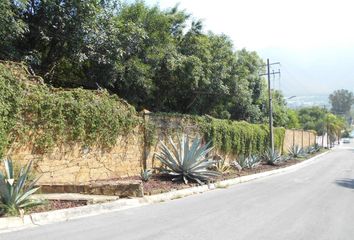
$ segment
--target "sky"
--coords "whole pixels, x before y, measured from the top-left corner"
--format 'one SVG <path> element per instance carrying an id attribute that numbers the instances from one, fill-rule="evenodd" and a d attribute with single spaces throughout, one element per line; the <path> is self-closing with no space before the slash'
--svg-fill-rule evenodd
<path id="1" fill-rule="evenodd" d="M 282 77 L 274 79 L 274 87 L 283 91 L 286 96 L 299 95 L 326 95 L 337 89 L 345 88 L 354 92 L 354 0 L 337 0 L 333 1 L 325 0 L 201 0 L 145 0 L 149 5 L 158 5 L 162 9 L 170 8 L 178 4 L 180 8 L 191 14 L 194 19 L 199 19 L 203 21 L 205 31 L 227 34 L 233 41 L 235 50 L 245 48 L 250 51 L 256 51 L 264 59 L 269 58 L 271 62 L 280 62 L 280 69 Z"/>

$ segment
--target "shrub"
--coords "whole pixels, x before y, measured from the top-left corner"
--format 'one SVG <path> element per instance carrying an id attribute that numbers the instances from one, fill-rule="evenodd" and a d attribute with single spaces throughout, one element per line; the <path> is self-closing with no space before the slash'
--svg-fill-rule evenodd
<path id="1" fill-rule="evenodd" d="M 269 147 L 265 153 L 264 153 L 263 157 L 266 162 L 271 165 L 275 165 L 285 160 L 277 150 L 273 150 L 270 148 Z"/>
<path id="2" fill-rule="evenodd" d="M 35 187 L 38 178 L 28 184 L 26 184 L 31 167 L 32 163 L 31 161 L 27 166 L 21 168 L 16 179 L 13 165 L 12 160 L 8 159 L 4 160 L 4 166 L 6 174 L 2 174 L 0 171 L 0 195 L 1 199 L 0 208 L 6 213 L 13 215 L 23 214 L 24 210 L 43 203 L 43 201 L 30 199 L 30 196 L 37 191 L 40 187 Z"/>
<path id="3" fill-rule="evenodd" d="M 214 147 L 224 153 L 230 153 L 240 155 L 260 154 L 264 152 L 269 144 L 269 133 L 268 126 L 263 124 L 253 124 L 243 121 L 233 121 L 204 117 L 200 117 L 197 122 L 203 133 L 206 140 L 211 141 Z M 274 128 L 274 137 L 275 145 L 278 149 L 282 146 L 285 134 L 285 128 Z"/>
<path id="4" fill-rule="evenodd" d="M 105 90 L 94 91 L 77 88 L 72 90 L 54 89 L 42 84 L 29 81 L 27 75 L 21 76 L 15 75 L 4 64 L 0 63 L 0 157 L 11 143 L 15 140 L 21 142 L 33 142 L 37 151 L 42 152 L 50 150 L 56 144 L 72 142 L 77 142 L 86 145 L 99 145 L 103 147 L 110 147 L 115 144 L 118 136 L 126 134 L 141 122 L 134 108 L 123 100 L 114 95 L 111 95 Z"/>
<path id="5" fill-rule="evenodd" d="M 170 136 L 169 138 L 169 142 L 172 148 L 170 149 L 160 140 L 161 149 L 161 153 L 157 153 L 157 159 L 161 161 L 161 163 L 165 165 L 167 173 L 173 177 L 173 181 L 179 180 L 183 180 L 187 184 L 189 179 L 194 180 L 201 184 L 206 181 L 208 181 L 215 177 L 219 177 L 220 173 L 209 169 L 214 165 L 214 161 L 206 155 L 213 149 L 209 146 L 210 142 L 204 145 L 201 144 L 201 139 L 195 138 L 190 146 L 189 140 L 189 136 L 182 135 L 177 146 Z"/>
<path id="6" fill-rule="evenodd" d="M 293 145 L 293 146 L 289 148 L 289 156 L 295 158 L 300 158 L 305 156 L 306 155 L 305 150 L 298 145 Z"/>

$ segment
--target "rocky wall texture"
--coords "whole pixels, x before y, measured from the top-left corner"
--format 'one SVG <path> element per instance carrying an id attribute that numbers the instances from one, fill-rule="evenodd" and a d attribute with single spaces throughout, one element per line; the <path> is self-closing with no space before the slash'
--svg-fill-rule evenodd
<path id="1" fill-rule="evenodd" d="M 16 166 L 24 165 L 32 160 L 34 164 L 34 168 L 37 175 L 41 175 L 39 182 L 41 184 L 81 184 L 110 179 L 116 179 L 134 176 L 138 176 L 143 168 L 151 169 L 160 166 L 154 154 L 159 151 L 159 141 L 163 141 L 168 144 L 167 137 L 185 133 L 192 137 L 196 136 L 201 137 L 200 130 L 192 119 L 175 116 L 153 115 L 145 114 L 144 119 L 145 123 L 136 128 L 127 135 L 118 137 L 116 146 L 109 149 L 103 149 L 99 147 L 87 147 L 76 143 L 68 144 L 64 144 L 56 147 L 49 152 L 40 154 L 35 152 L 35 148 L 30 144 L 24 145 L 13 145 L 6 154 L 14 160 Z M 309 132 L 298 130 L 286 130 L 283 146 L 283 152 L 286 152 L 293 145 L 297 145 L 306 147 L 315 143 L 316 136 L 313 132 Z M 230 161 L 235 160 L 236 156 L 223 154 L 223 152 L 213 152 Z"/>
<path id="2" fill-rule="evenodd" d="M 34 147 L 29 144 L 26 146 L 13 147 L 6 153 L 12 158 L 16 165 L 23 165 L 32 160 L 36 174 L 41 175 L 39 182 L 41 184 L 69 184 L 88 183 L 94 181 L 100 180 L 120 178 L 139 175 L 142 168 L 144 148 L 144 135 L 143 130 L 140 126 L 127 135 L 119 137 L 115 146 L 109 149 L 103 149 L 99 147 L 88 147 L 77 144 L 64 144 L 53 149 L 49 153 L 39 154 L 34 153 Z"/>

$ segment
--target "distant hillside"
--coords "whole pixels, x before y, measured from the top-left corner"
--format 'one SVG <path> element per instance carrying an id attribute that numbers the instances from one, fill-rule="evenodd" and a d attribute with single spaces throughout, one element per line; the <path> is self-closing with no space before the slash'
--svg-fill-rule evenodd
<path id="1" fill-rule="evenodd" d="M 330 104 L 329 102 L 328 95 L 310 95 L 306 96 L 296 96 L 292 98 L 287 100 L 287 106 L 290 108 L 294 109 L 304 107 L 318 106 L 323 107 L 330 108 Z"/>

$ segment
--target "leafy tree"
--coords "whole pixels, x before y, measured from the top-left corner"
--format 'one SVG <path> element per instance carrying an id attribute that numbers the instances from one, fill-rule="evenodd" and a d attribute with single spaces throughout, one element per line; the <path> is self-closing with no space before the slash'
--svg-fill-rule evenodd
<path id="1" fill-rule="evenodd" d="M 333 142 L 337 139 L 339 143 L 340 136 L 341 138 L 342 133 L 346 128 L 346 123 L 345 119 L 335 115 L 331 113 L 328 113 L 326 116 L 326 121 L 328 134 L 331 142 Z"/>
<path id="2" fill-rule="evenodd" d="M 130 4 L 114 0 L 89 0 L 85 1 L 67 0 L 41 0 L 17 1 L 3 0 L 2 4 L 0 22 L 1 36 L 6 38 L 0 45 L 0 57 L 4 59 L 26 60 L 32 67 L 36 74 L 43 76 L 46 82 L 57 87 L 82 87 L 91 89 L 105 88 L 125 99 L 139 109 L 147 108 L 153 111 L 160 111 L 199 114 L 207 114 L 221 118 L 244 120 L 252 122 L 264 122 L 267 116 L 266 105 L 266 94 L 264 80 L 258 74 L 263 62 L 256 52 L 251 52 L 244 49 L 235 52 L 232 42 L 227 36 L 204 32 L 202 21 L 191 21 L 190 15 L 176 7 L 163 11 L 158 6 L 150 7 L 140 0 Z M 288 124 L 287 109 L 280 95 L 275 104 L 275 122 L 278 127 Z"/>
<path id="3" fill-rule="evenodd" d="M 15 43 L 18 39 L 22 39 L 23 35 L 27 30 L 29 26 L 25 22 L 20 16 L 21 11 L 27 6 L 28 1 L 24 0 L 19 0 L 15 1 L 11 0 L 1 0 L 0 3 L 0 59 L 14 59 L 18 58 L 18 52 L 16 48 Z"/>
<path id="4" fill-rule="evenodd" d="M 297 129 L 301 127 L 299 118 L 298 114 L 295 110 L 289 109 L 288 108 L 287 113 L 288 120 L 287 123 L 283 126 L 289 129 Z"/>
<path id="5" fill-rule="evenodd" d="M 79 72 L 78 77 L 83 77 L 79 70 L 84 62 L 88 57 L 91 45 L 88 43 L 89 34 L 97 29 L 96 19 L 103 11 L 103 6 L 100 0 L 89 0 L 85 1 L 67 0 L 54 0 L 38 1 L 32 0 L 21 13 L 20 16 L 28 25 L 29 29 L 24 35 L 24 39 L 18 44 L 18 48 L 22 55 L 22 57 L 28 61 L 37 73 L 45 77 L 46 81 L 58 85 L 58 81 L 62 81 L 62 72 L 69 73 L 69 76 L 74 77 L 69 81 L 75 81 L 74 75 Z"/>
<path id="6" fill-rule="evenodd" d="M 347 90 L 343 89 L 339 90 L 335 90 L 331 95 L 330 93 L 329 99 L 331 103 L 332 107 L 331 110 L 334 114 L 341 115 L 348 115 L 351 109 L 351 107 L 354 103 L 354 97 L 353 93 Z"/>
<path id="7" fill-rule="evenodd" d="M 298 112 L 301 127 L 305 130 L 315 130 L 319 135 L 323 135 L 326 131 L 326 119 L 328 112 L 326 109 L 316 106 L 315 107 L 311 107 L 301 108 Z"/>

